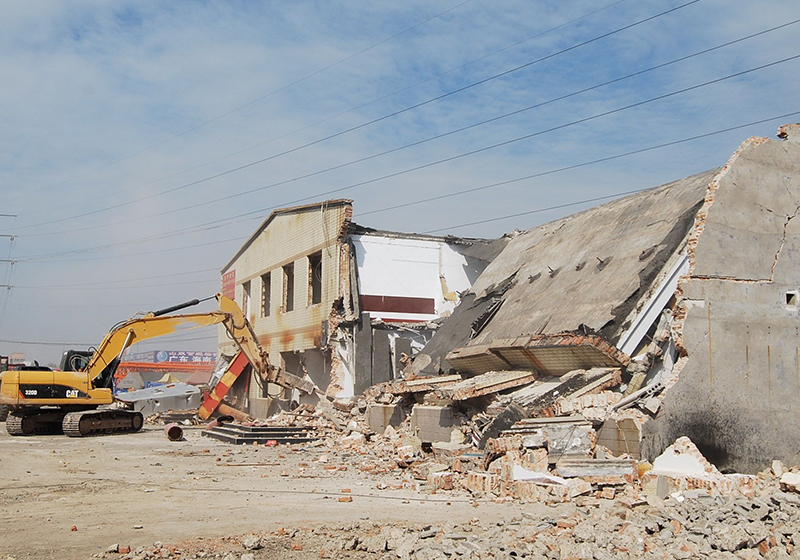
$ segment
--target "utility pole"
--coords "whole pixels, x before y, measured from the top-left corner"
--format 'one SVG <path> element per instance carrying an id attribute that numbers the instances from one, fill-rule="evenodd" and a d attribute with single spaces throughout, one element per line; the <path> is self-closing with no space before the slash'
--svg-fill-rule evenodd
<path id="1" fill-rule="evenodd" d="M 9 239 L 10 245 L 8 255 L 8 259 L 2 259 L 0 262 L 7 263 L 7 268 L 4 279 L 6 283 L 4 284 L 0 284 L 0 288 L 5 288 L 5 293 L 0 304 L 0 330 L 2 330 L 7 305 L 10 298 L 13 286 L 11 283 L 14 270 L 17 261 L 12 259 L 11 255 L 16 237 L 16 235 L 10 234 L 0 234 L 0 237 Z M 18 215 L 10 214 L 0 213 L 0 217 L 9 218 L 16 218 Z"/>

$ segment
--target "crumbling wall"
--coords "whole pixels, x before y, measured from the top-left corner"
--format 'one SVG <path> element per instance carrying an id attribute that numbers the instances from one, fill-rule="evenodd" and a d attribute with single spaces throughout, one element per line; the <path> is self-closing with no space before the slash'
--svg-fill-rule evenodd
<path id="1" fill-rule="evenodd" d="M 753 473 L 767 467 L 774 458 L 793 465 L 800 461 L 800 342 L 800 219 L 794 219 L 800 210 L 800 143 L 791 140 L 784 142 L 755 138 L 747 140 L 710 184 L 704 205 L 699 211 L 689 241 L 690 270 L 679 286 L 673 336 L 681 356 L 657 417 L 645 423 L 642 438 L 642 455 L 651 460 L 680 436 L 689 436 L 707 458 L 720 468 Z"/>

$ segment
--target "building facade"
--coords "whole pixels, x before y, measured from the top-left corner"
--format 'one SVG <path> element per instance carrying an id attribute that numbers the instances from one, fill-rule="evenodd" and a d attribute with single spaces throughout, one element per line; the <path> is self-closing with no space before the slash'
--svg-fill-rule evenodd
<path id="1" fill-rule="evenodd" d="M 458 301 L 458 293 L 467 290 L 490 260 L 492 243 L 485 240 L 450 238 L 377 231 L 352 224 L 352 200 L 340 199 L 274 211 L 222 270 L 223 293 L 235 299 L 249 319 L 261 345 L 267 350 L 271 363 L 312 381 L 319 392 L 307 397 L 269 385 L 251 383 L 238 391 L 243 394 L 238 406 L 261 418 L 273 411 L 307 401 L 314 403 L 320 396 L 349 397 L 376 383 L 397 377 L 403 359 L 423 347 L 436 327 L 432 322 L 451 313 Z M 236 348 L 221 329 L 219 348 L 221 354 L 232 355 Z"/>

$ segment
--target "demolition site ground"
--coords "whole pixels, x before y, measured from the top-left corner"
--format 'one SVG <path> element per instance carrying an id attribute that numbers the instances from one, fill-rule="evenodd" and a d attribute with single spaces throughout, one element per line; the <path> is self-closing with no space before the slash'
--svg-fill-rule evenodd
<path id="1" fill-rule="evenodd" d="M 476 502 L 467 493 L 427 494 L 416 489 L 419 484 L 398 468 L 378 475 L 361 471 L 362 462 L 358 453 L 334 452 L 322 446 L 230 446 L 201 436 L 200 429 L 185 429 L 185 441 L 169 442 L 162 427 L 148 426 L 136 434 L 77 439 L 59 436 L 10 437 L 1 423 L 0 427 L 0 472 L 4 473 L 0 491 L 0 558 L 89 558 L 117 543 L 135 549 L 159 541 L 172 546 L 198 539 L 201 545 L 220 537 L 252 533 L 291 532 L 300 528 L 335 527 L 356 523 L 427 525 L 468 522 L 475 516 L 498 519 L 544 508 L 540 505 L 516 505 Z M 322 538 L 314 552 L 291 551 L 290 558 L 319 558 L 326 539 Z"/>
<path id="2" fill-rule="evenodd" d="M 367 440 L 359 433 L 288 445 L 231 445 L 203 437 L 200 428 L 185 426 L 183 441 L 168 441 L 164 427 L 148 424 L 141 433 L 89 438 L 57 436 L 13 437 L 0 427 L 0 535 L 0 559 L 13 560 L 49 558 L 115 560 L 238 560 L 350 558 L 391 560 L 586 559 L 603 560 L 697 558 L 757 560 L 800 557 L 800 469 L 786 470 L 780 462 L 754 476 L 712 474 L 673 478 L 654 478 L 650 486 L 635 478 L 608 486 L 609 478 L 594 484 L 576 478 L 566 482 L 544 472 L 526 474 L 529 480 L 495 485 L 519 459 L 515 436 L 496 439 L 490 459 L 506 446 L 509 450 L 494 461 L 501 474 L 461 472 L 456 467 L 470 461 L 468 454 L 448 458 L 422 449 L 408 456 L 410 437 L 374 434 Z M 673 458 L 697 459 L 688 439 L 676 441 Z M 670 483 L 694 481 L 695 488 L 672 491 Z M 487 480 L 496 481 L 482 491 Z"/>

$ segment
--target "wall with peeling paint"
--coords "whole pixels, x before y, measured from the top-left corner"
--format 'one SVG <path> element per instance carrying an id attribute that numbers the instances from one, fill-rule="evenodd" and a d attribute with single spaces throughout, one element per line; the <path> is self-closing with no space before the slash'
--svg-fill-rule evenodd
<path id="1" fill-rule="evenodd" d="M 747 140 L 709 185 L 704 206 L 698 213 L 689 244 L 690 271 L 679 285 L 673 333 L 680 355 L 657 417 L 643 424 L 642 455 L 651 460 L 680 436 L 689 436 L 708 459 L 721 468 L 752 474 L 768 466 L 773 458 L 792 465 L 800 462 L 800 305 L 800 219 L 794 219 L 800 209 L 800 142 L 757 139 Z"/>
<path id="2" fill-rule="evenodd" d="M 347 251 L 342 239 L 352 213 L 352 200 L 337 200 L 297 207 L 277 210 L 271 214 L 224 269 L 223 274 L 235 271 L 235 299 L 245 312 L 262 346 L 267 350 L 271 362 L 294 374 L 302 376 L 307 373 L 322 391 L 327 391 L 331 380 L 331 363 L 329 358 L 319 354 L 319 349 L 327 345 L 325 327 L 335 302 L 349 289 L 348 270 L 342 263 Z M 249 409 L 252 414 L 265 417 L 271 403 L 261 386 L 255 382 L 250 384 Z M 321 278 L 321 302 L 312 302 L 310 285 L 312 272 Z M 235 351 L 233 344 L 221 329 L 219 342 L 220 352 L 231 354 Z M 294 269 L 290 287 L 293 293 L 291 311 L 287 306 L 286 292 L 289 287 L 284 270 L 288 265 Z M 321 264 L 316 271 L 311 271 L 309 255 L 321 255 Z M 291 399 L 275 386 L 266 391 L 275 398 Z M 249 295 L 245 297 L 245 288 L 249 288 Z M 303 401 L 299 396 L 293 395 L 296 400 Z"/>

